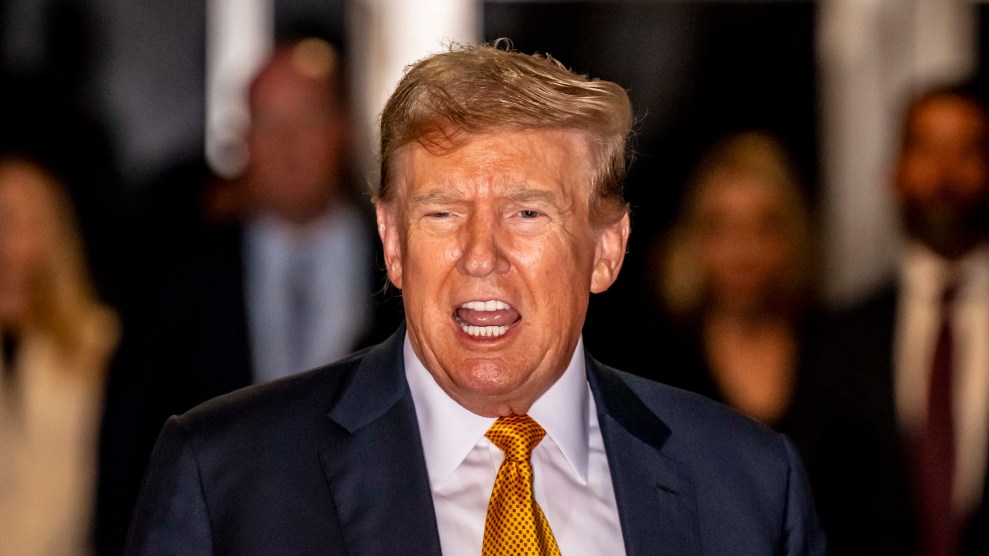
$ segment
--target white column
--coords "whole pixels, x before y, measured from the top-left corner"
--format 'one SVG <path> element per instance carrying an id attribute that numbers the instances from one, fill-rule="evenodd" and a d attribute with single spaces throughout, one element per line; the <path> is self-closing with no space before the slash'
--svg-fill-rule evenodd
<path id="1" fill-rule="evenodd" d="M 914 0 L 915 4 L 913 23 L 915 42 L 913 61 L 914 76 L 923 82 L 940 79 L 952 79 L 970 75 L 977 70 L 978 20 L 977 4 L 971 0 Z"/>
<path id="2" fill-rule="evenodd" d="M 478 42 L 481 34 L 479 0 L 358 0 L 352 5 L 350 27 L 351 58 L 355 107 L 358 124 L 359 153 L 365 156 L 361 166 L 371 172 L 376 164 L 378 118 L 385 103 L 403 74 L 406 66 L 430 54 L 445 50 L 451 42 Z"/>
<path id="3" fill-rule="evenodd" d="M 206 158 L 213 170 L 226 177 L 233 177 L 242 170 L 246 161 L 246 148 L 244 144 L 244 134 L 249 124 L 249 113 L 246 96 L 249 82 L 274 47 L 274 0 L 208 0 L 206 6 L 207 38 L 206 67 L 206 124 L 205 128 Z"/>
<path id="4" fill-rule="evenodd" d="M 827 0 L 819 3 L 818 57 L 820 88 L 824 241 L 826 252 L 825 294 L 830 303 L 845 304 L 861 297 L 888 278 L 894 269 L 900 238 L 892 185 L 892 165 L 897 146 L 902 106 L 914 88 L 939 81 L 964 77 L 975 68 L 977 24 L 974 4 L 968 0 Z"/>

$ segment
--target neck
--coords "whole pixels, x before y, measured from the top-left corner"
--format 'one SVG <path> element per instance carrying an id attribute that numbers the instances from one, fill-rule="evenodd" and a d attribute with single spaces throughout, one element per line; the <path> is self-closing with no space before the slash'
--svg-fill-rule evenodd
<path id="1" fill-rule="evenodd" d="M 929 230 L 907 226 L 908 235 L 947 261 L 957 261 L 964 258 L 989 241 L 989 236 L 986 231 L 966 228 L 956 223 L 952 225 L 947 223 L 935 230 Z"/>
<path id="2" fill-rule="evenodd" d="M 254 214 L 270 217 L 287 225 L 301 235 L 306 233 L 328 214 L 344 203 L 342 199 L 335 195 L 314 201 L 308 204 L 299 206 L 278 206 L 271 204 L 254 204 Z"/>

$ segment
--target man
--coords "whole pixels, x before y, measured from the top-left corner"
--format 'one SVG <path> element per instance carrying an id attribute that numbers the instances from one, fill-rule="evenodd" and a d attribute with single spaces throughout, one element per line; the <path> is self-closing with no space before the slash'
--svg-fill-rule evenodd
<path id="1" fill-rule="evenodd" d="M 325 364 L 351 352 L 371 327 L 374 304 L 371 294 L 385 282 L 373 269 L 373 234 L 351 187 L 347 158 L 350 154 L 349 119 L 343 92 L 341 59 L 327 42 L 312 38 L 279 47 L 255 79 L 250 90 L 251 124 L 247 139 L 248 166 L 244 182 L 247 207 L 241 247 L 245 257 L 243 272 L 254 382 L 270 380 Z"/>
<path id="2" fill-rule="evenodd" d="M 989 142 L 989 122 L 984 101 L 964 85 L 932 89 L 917 96 L 907 107 L 895 175 L 895 187 L 907 236 L 896 283 L 836 317 L 819 343 L 808 374 L 811 414 L 803 421 L 814 425 L 800 439 L 834 551 L 840 554 L 988 554 L 985 493 L 989 429 Z"/>
<path id="3" fill-rule="evenodd" d="M 181 413 L 206 400 L 253 383 L 269 381 L 326 364 L 390 334 L 401 318 L 399 310 L 386 315 L 387 307 L 373 297 L 386 281 L 377 264 L 372 213 L 356 200 L 347 166 L 349 151 L 347 108 L 343 93 L 342 60 L 330 44 L 317 38 L 281 43 L 252 82 L 249 93 L 251 123 L 246 138 L 248 158 L 245 176 L 231 187 L 240 207 L 234 223 L 176 237 L 171 235 L 153 249 L 142 311 L 132 322 L 109 387 L 102 440 L 97 539 L 102 554 L 120 554 L 146 464 L 158 433 L 169 415 Z M 386 322 L 389 330 L 375 337 L 374 327 Z"/>
<path id="4" fill-rule="evenodd" d="M 222 397 L 168 423 L 160 438 L 131 532 L 128 554 L 266 554 L 270 553 L 427 554 L 821 554 L 825 551 L 799 459 L 786 439 L 708 400 L 608 369 L 584 354 L 580 334 L 590 293 L 606 290 L 618 276 L 629 235 L 629 212 L 620 192 L 631 113 L 627 94 L 617 85 L 573 74 L 551 59 L 476 45 L 429 57 L 410 68 L 382 112 L 380 181 L 376 196 L 377 220 L 389 278 L 402 292 L 407 324 L 384 343 L 322 370 Z"/>

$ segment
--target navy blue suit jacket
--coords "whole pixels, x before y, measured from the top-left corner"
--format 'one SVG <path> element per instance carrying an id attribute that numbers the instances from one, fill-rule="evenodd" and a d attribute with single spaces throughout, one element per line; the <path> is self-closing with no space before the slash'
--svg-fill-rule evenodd
<path id="1" fill-rule="evenodd" d="M 145 481 L 128 542 L 127 554 L 266 554 L 440 554 L 440 545 L 412 396 L 405 379 L 402 355 L 403 326 L 390 340 L 320 370 L 222 396 L 168 422 L 160 437 Z M 760 554 L 826 554 L 826 549 L 800 461 L 788 439 L 704 398 L 607 368 L 587 357 L 587 377 L 595 400 L 615 491 L 626 550 L 629 555 Z"/>

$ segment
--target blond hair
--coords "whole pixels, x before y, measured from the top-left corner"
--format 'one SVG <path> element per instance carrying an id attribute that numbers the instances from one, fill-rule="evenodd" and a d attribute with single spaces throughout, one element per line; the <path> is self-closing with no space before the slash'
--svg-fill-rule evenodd
<path id="1" fill-rule="evenodd" d="M 0 156 L 0 180 L 25 178 L 37 187 L 46 220 L 48 253 L 30 296 L 26 328 L 40 332 L 51 338 L 69 368 L 103 372 L 102 365 L 93 365 L 94 360 L 103 362 L 116 344 L 119 335 L 116 315 L 98 300 L 87 266 L 73 209 L 67 194 L 56 178 L 42 166 L 27 158 L 14 155 Z"/>
<path id="2" fill-rule="evenodd" d="M 781 142 L 766 133 L 750 131 L 729 136 L 715 144 L 697 165 L 690 180 L 680 214 L 655 259 L 661 278 L 658 285 L 660 297 L 675 316 L 685 319 L 696 317 L 704 307 L 708 293 L 707 279 L 701 268 L 697 239 L 701 228 L 701 199 L 708 190 L 715 186 L 717 176 L 743 176 L 767 185 L 778 201 L 782 210 L 783 234 L 793 242 L 793 259 L 777 282 L 778 308 L 785 311 L 797 309 L 807 301 L 812 289 L 814 259 L 810 217 L 795 168 Z"/>
<path id="3" fill-rule="evenodd" d="M 380 133 L 380 174 L 374 202 L 390 202 L 395 195 L 391 168 L 398 150 L 415 141 L 431 152 L 443 153 L 456 148 L 464 136 L 502 130 L 571 130 L 585 133 L 591 144 L 590 208 L 592 220 L 598 224 L 614 222 L 629 210 L 622 191 L 628 138 L 632 124 L 631 106 L 627 93 L 617 84 L 576 74 L 548 55 L 527 55 L 511 50 L 509 42 L 501 40 L 494 44 L 453 46 L 449 51 L 428 57 L 410 66 L 382 111 Z"/>

